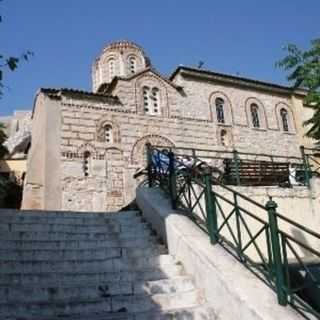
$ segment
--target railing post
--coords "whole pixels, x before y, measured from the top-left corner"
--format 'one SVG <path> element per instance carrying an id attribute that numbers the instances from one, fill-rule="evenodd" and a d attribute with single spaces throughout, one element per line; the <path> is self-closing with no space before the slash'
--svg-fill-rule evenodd
<path id="1" fill-rule="evenodd" d="M 233 158 L 235 166 L 236 182 L 237 185 L 240 185 L 240 180 L 239 163 L 239 156 L 237 150 L 233 150 Z"/>
<path id="2" fill-rule="evenodd" d="M 205 204 L 207 216 L 207 226 L 210 238 L 210 240 L 212 244 L 216 244 L 217 243 L 219 238 L 218 233 L 217 213 L 216 208 L 216 198 L 214 193 L 212 189 L 211 171 L 209 167 L 206 167 L 204 173 L 205 193 Z"/>
<path id="3" fill-rule="evenodd" d="M 310 188 L 310 167 L 309 162 L 305 153 L 305 148 L 304 146 L 300 146 L 301 155 L 303 160 L 304 175 L 305 179 L 305 183 L 308 188 Z"/>
<path id="4" fill-rule="evenodd" d="M 152 175 L 153 170 L 152 165 L 153 165 L 152 160 L 152 151 L 151 144 L 149 143 L 146 144 L 147 160 L 147 168 L 148 180 L 148 184 L 149 188 L 152 188 L 153 186 L 153 173 Z"/>
<path id="5" fill-rule="evenodd" d="M 236 193 L 233 193 L 234 203 L 234 207 L 236 219 L 236 223 L 238 240 L 237 248 L 238 252 L 239 259 L 242 261 L 244 260 L 242 254 L 242 236 L 241 232 L 240 215 L 240 211 L 238 202 L 237 195 Z"/>
<path id="6" fill-rule="evenodd" d="M 169 187 L 172 204 L 172 208 L 175 209 L 177 208 L 177 188 L 176 181 L 175 162 L 175 157 L 173 152 L 171 150 L 168 155 L 169 157 Z"/>
<path id="7" fill-rule="evenodd" d="M 276 201 L 275 203 L 270 196 L 270 200 L 266 204 L 266 208 L 268 212 L 270 231 L 271 247 L 273 259 L 273 266 L 275 277 L 275 281 L 278 300 L 279 304 L 284 306 L 287 305 L 287 295 L 285 291 L 285 281 L 283 265 L 281 250 L 279 233 L 276 210 L 277 206 Z"/>

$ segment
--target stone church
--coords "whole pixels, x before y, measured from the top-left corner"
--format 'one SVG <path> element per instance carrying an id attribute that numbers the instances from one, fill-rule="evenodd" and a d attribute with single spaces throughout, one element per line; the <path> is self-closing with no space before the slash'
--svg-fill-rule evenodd
<path id="1" fill-rule="evenodd" d="M 33 111 L 32 137 L 31 146 L 28 156 L 23 201 L 23 209 L 99 211 L 116 210 L 129 204 L 135 196 L 136 182 L 132 175 L 143 165 L 145 155 L 144 151 L 146 143 L 213 150 L 236 150 L 245 152 L 264 153 L 293 156 L 300 156 L 299 146 L 308 142 L 304 140 L 302 123 L 308 116 L 303 107 L 304 92 L 283 86 L 191 67 L 178 66 L 168 78 L 158 73 L 152 66 L 152 62 L 141 47 L 129 41 L 118 41 L 107 45 L 92 65 L 92 93 L 74 89 L 60 89 L 42 88 L 36 94 Z"/>

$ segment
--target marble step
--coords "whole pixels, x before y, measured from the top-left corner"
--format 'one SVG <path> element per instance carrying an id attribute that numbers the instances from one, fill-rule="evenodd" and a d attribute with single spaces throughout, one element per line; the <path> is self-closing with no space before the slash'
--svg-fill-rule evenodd
<path id="1" fill-rule="evenodd" d="M 139 215 L 141 213 L 137 210 L 124 211 L 116 212 L 85 212 L 79 211 L 81 212 L 75 211 L 52 211 L 30 210 L 24 210 L 4 209 L 0 209 L 0 217 L 7 217 L 7 216 L 11 217 L 16 216 L 21 217 L 19 216 L 26 217 L 39 217 L 54 218 L 89 219 L 111 218 L 120 219 L 125 219 Z"/>
<path id="2" fill-rule="evenodd" d="M 164 310 L 149 311 L 145 312 L 130 313 L 122 311 L 120 312 L 111 312 L 95 313 L 76 316 L 67 316 L 60 315 L 59 318 L 55 317 L 45 317 L 40 320 L 104 320 L 217 320 L 218 318 L 213 309 L 205 304 L 196 307 L 177 309 L 171 309 L 170 311 Z"/>
<path id="3" fill-rule="evenodd" d="M 118 216 L 114 215 L 110 216 L 106 215 L 95 218 L 85 217 L 87 216 L 81 217 L 61 217 L 44 215 L 38 216 L 31 215 L 25 214 L 24 215 L 20 214 L 16 215 L 10 215 L 0 216 L 0 224 L 24 223 L 45 224 L 72 224 L 79 225 L 77 224 L 87 225 L 91 225 L 107 223 L 111 223 L 128 224 L 136 222 L 139 222 L 144 219 L 139 215 L 136 214 L 124 217 L 120 215 Z"/>
<path id="4" fill-rule="evenodd" d="M 30 260 L 19 261 L 11 260 L 0 260 L 0 274 L 21 273 L 29 273 L 36 272 L 34 273 L 67 272 L 100 272 L 105 271 L 112 272 L 138 270 L 141 268 L 145 268 L 160 267 L 167 264 L 174 265 L 174 259 L 169 255 L 160 255 L 148 257 L 147 256 L 141 257 L 118 257 L 119 251 L 110 252 L 110 258 L 96 259 L 67 260 L 42 260 L 38 261 Z"/>
<path id="5" fill-rule="evenodd" d="M 144 268 L 137 270 L 109 272 L 105 270 L 98 272 L 78 272 L 76 273 L 72 271 L 66 272 L 30 272 L 0 274 L 0 285 L 3 286 L 21 285 L 36 286 L 45 286 L 49 287 L 62 286 L 66 283 L 72 283 L 75 285 L 81 285 L 84 283 L 101 283 L 113 281 L 129 281 L 133 282 L 135 281 L 160 280 L 183 275 L 184 271 L 181 265 L 176 264 L 174 265 L 164 265 L 160 267 Z"/>
<path id="6" fill-rule="evenodd" d="M 143 241 L 134 241 L 126 247 L 121 246 L 118 242 L 114 241 L 108 243 L 108 246 L 98 248 L 96 247 L 85 249 L 80 248 L 72 249 L 0 249 L 0 263 L 3 261 L 16 261 L 20 262 L 27 261 L 48 261 L 71 260 L 76 260 L 81 261 L 82 259 L 89 260 L 105 259 L 127 257 L 142 257 L 152 255 L 157 255 L 161 253 L 166 253 L 166 250 L 164 246 L 159 246 L 153 242 Z"/>
<path id="7" fill-rule="evenodd" d="M 111 297 L 121 295 L 131 295 L 135 294 L 148 296 L 156 294 L 169 294 L 179 292 L 187 292 L 195 289 L 193 282 L 189 277 L 185 276 L 175 277 L 175 278 L 152 281 L 138 281 L 134 282 L 130 281 L 114 281 L 93 283 L 83 282 L 82 284 L 66 283 L 62 284 L 62 286 L 51 286 L 47 287 L 14 285 L 10 286 L 0 286 L 0 303 L 12 303 L 21 302 L 21 303 L 55 301 L 72 300 L 98 299 L 104 297 Z"/>
<path id="8" fill-rule="evenodd" d="M 96 312 L 117 312 L 122 311 L 131 312 L 147 312 L 161 310 L 165 310 L 196 307 L 203 302 L 201 296 L 197 290 L 191 290 L 193 291 L 171 293 L 169 294 L 157 294 L 147 297 L 143 295 L 116 296 L 96 299 L 89 299 L 81 300 L 77 299 L 73 300 L 48 301 L 44 302 L 40 301 L 36 302 L 26 303 L 17 302 L 11 303 L 0 303 L 0 315 L 1 319 L 7 317 L 20 317 L 25 320 L 42 319 L 49 316 L 55 316 L 60 318 L 64 315 L 72 316 L 89 314 Z"/>
<path id="9" fill-rule="evenodd" d="M 141 230 L 147 229 L 148 225 L 145 223 L 138 223 L 120 224 L 116 222 L 112 222 L 110 223 L 103 223 L 91 225 L 77 224 L 61 224 L 53 223 L 49 224 L 33 223 L 6 223 L 0 224 L 0 232 L 6 231 L 13 232 L 29 231 L 38 232 L 71 232 L 75 233 L 78 232 L 82 233 L 89 232 L 104 232 L 108 233 L 113 232 L 127 232 L 131 231 L 138 232 Z"/>
<path id="10" fill-rule="evenodd" d="M 39 241 L 29 240 L 6 240 L 0 239 L 0 249 L 21 250 L 35 250 L 39 249 L 43 250 L 48 249 L 48 250 L 57 249 L 65 250 L 70 249 L 89 249 L 113 247 L 118 246 L 118 247 L 127 248 L 145 247 L 151 243 L 159 243 L 158 239 L 154 236 L 148 235 L 143 235 L 139 237 L 125 238 L 119 238 L 116 234 L 112 239 L 111 237 L 107 240 L 61 240 L 49 241 L 43 240 Z"/>
<path id="11" fill-rule="evenodd" d="M 0 240 L 20 240 L 49 241 L 56 241 L 63 240 L 67 241 L 72 240 L 111 240 L 115 238 L 123 239 L 132 238 L 138 238 L 142 236 L 149 235 L 151 234 L 151 229 L 143 227 L 142 229 L 138 230 L 134 228 L 125 232 L 120 233 L 117 231 L 91 232 L 69 232 L 57 231 L 48 233 L 47 231 L 4 231 L 0 232 Z"/>

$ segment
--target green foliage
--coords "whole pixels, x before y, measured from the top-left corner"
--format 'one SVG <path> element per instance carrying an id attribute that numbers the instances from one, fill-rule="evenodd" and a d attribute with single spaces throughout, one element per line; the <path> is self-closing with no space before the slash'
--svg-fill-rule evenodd
<path id="1" fill-rule="evenodd" d="M 7 137 L 4 131 L 5 127 L 3 123 L 0 123 L 0 160 L 4 158 L 4 157 L 8 152 L 7 148 L 3 145 L 3 144 L 7 138 Z"/>
<path id="2" fill-rule="evenodd" d="M 21 185 L 17 183 L 15 179 L 3 177 L 4 176 L 0 176 L 0 207 L 3 208 L 9 208 L 20 209 L 21 204 L 22 200 L 22 193 L 23 189 Z"/>
<path id="3" fill-rule="evenodd" d="M 306 135 L 307 136 L 315 139 L 317 144 L 320 144 L 320 38 L 311 41 L 311 49 L 303 51 L 295 45 L 291 44 L 287 45 L 284 49 L 288 55 L 277 63 L 277 66 L 289 72 L 287 78 L 291 83 L 292 81 L 295 88 L 302 88 L 307 90 L 307 94 L 304 103 L 310 108 L 314 110 L 313 116 L 308 120 L 304 122 L 304 126 L 309 126 Z"/>
<path id="4" fill-rule="evenodd" d="M 4 84 L 3 82 L 5 71 L 15 71 L 20 63 L 23 61 L 28 61 L 31 56 L 33 56 L 33 54 L 31 51 L 27 51 L 20 56 L 21 57 L 9 56 L 4 56 L 6 55 L 0 53 L 0 98 L 1 98 L 3 94 Z M 0 14 L 0 24 L 2 21 L 2 17 Z M 1 3 L 3 1 L 1 0 L 0 0 Z"/>

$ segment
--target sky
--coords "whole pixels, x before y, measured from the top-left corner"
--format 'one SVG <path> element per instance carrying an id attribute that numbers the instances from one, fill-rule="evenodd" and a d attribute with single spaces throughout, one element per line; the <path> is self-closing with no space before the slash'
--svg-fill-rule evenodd
<path id="1" fill-rule="evenodd" d="M 4 75 L 5 94 L 0 101 L 0 115 L 9 115 L 15 110 L 32 109 L 34 98 L 37 91 L 40 87 L 61 88 L 74 88 L 84 90 L 91 90 L 91 65 L 106 44 L 113 41 L 124 39 L 134 41 L 144 48 L 155 68 L 165 76 L 170 75 L 178 65 L 196 67 L 199 61 L 205 61 L 204 69 L 281 84 L 287 84 L 285 71 L 275 68 L 275 62 L 284 56 L 283 46 L 291 42 L 306 50 L 310 44 L 310 40 L 320 37 L 320 0 L 225 0 L 221 1 L 213 0 L 124 0 L 120 1 L 102 0 L 23 0 L 2 0 L 0 4 L 0 14 L 2 18 L 0 25 L 0 54 L 19 56 L 28 49 L 35 54 L 30 61 L 21 64 L 14 73 L 6 71 Z"/>

